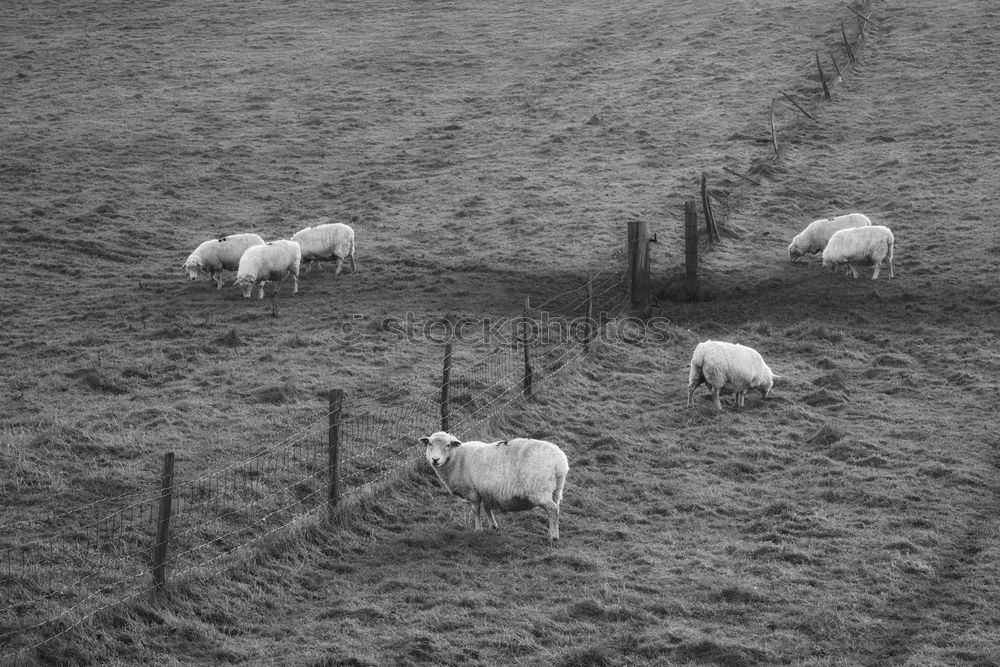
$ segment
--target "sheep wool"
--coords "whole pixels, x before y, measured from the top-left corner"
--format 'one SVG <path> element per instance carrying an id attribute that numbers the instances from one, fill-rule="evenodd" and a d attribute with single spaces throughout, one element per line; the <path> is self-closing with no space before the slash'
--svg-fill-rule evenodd
<path id="1" fill-rule="evenodd" d="M 721 411 L 720 391 L 726 389 L 735 392 L 736 407 L 743 407 L 747 391 L 756 389 L 761 393 L 762 399 L 767 397 L 773 386 L 775 376 L 760 354 L 752 348 L 738 344 L 710 340 L 698 344 L 692 356 L 690 364 L 687 405 L 692 405 L 694 391 L 703 383 L 709 385 L 716 409 Z"/>
<path id="2" fill-rule="evenodd" d="M 249 247 L 241 258 L 237 272 L 236 285 L 240 287 L 245 298 L 251 298 L 254 285 L 259 285 L 259 299 L 264 298 L 264 284 L 269 281 L 279 281 L 290 275 L 294 281 L 293 294 L 297 293 L 301 258 L 301 250 L 298 243 L 287 240 L 277 240 L 258 246 Z"/>
<path id="3" fill-rule="evenodd" d="M 494 529 L 499 529 L 493 512 L 521 511 L 539 507 L 544 509 L 548 518 L 550 544 L 558 541 L 560 506 L 569 466 L 566 455 L 558 446 L 548 441 L 520 438 L 489 443 L 477 441 L 462 442 L 447 432 L 441 431 L 419 440 L 426 448 L 426 459 L 449 492 L 462 498 L 473 505 L 475 518 L 475 530 L 483 530 L 481 514 L 485 508 Z"/>
<path id="4" fill-rule="evenodd" d="M 821 253 L 827 245 L 831 236 L 836 232 L 842 229 L 856 227 L 871 226 L 871 220 L 865 215 L 861 213 L 852 213 L 813 221 L 806 228 L 793 238 L 788 250 L 790 261 L 795 262 L 806 254 Z"/>
<path id="5" fill-rule="evenodd" d="M 244 233 L 221 237 L 203 242 L 193 251 L 182 266 L 188 272 L 190 280 L 195 281 L 201 273 L 207 273 L 217 284 L 217 289 L 221 289 L 223 285 L 222 270 L 237 271 L 241 257 L 248 247 L 264 245 L 264 241 L 259 235 L 252 233 Z"/>
<path id="6" fill-rule="evenodd" d="M 302 261 L 307 262 L 310 269 L 314 263 L 319 267 L 321 261 L 327 261 L 332 260 L 336 262 L 335 275 L 340 275 L 344 260 L 349 259 L 352 272 L 356 270 L 355 257 L 355 232 L 350 226 L 340 223 L 326 223 L 308 227 L 296 232 L 290 239 L 299 243 L 302 251 Z"/>
<path id="7" fill-rule="evenodd" d="M 855 279 L 859 276 L 855 266 L 859 264 L 866 265 L 870 263 L 874 266 L 872 280 L 876 280 L 879 275 L 882 262 L 887 261 L 890 277 L 894 277 L 892 262 L 893 258 L 894 236 L 888 227 L 880 225 L 875 226 L 843 229 L 833 234 L 823 253 L 822 265 L 825 269 L 833 271 L 840 265 L 846 264 Z"/>

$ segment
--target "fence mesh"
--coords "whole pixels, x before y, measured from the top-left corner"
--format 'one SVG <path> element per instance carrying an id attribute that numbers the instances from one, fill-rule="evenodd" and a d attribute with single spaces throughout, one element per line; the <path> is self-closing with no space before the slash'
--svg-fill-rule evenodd
<path id="1" fill-rule="evenodd" d="M 41 520 L 4 525 L 0 533 L 0 661 L 22 655 L 67 632 L 103 610 L 150 593 L 154 586 L 152 571 L 162 492 L 153 488 L 148 492 L 102 499 Z M 330 465 L 328 437 L 331 415 L 328 411 L 285 439 L 228 466 L 188 479 L 178 470 L 170 487 L 171 507 L 165 571 L 166 583 L 192 574 L 222 572 L 230 556 L 330 508 Z M 582 285 L 529 306 L 520 315 L 489 326 L 487 335 L 455 350 L 449 381 L 450 430 L 459 437 L 474 431 L 524 395 L 526 367 L 530 367 L 533 392 L 582 358 L 587 343 L 627 306 L 627 279 L 623 274 L 605 268 Z M 347 503 L 384 488 L 422 459 L 419 437 L 440 429 L 442 379 L 414 376 L 348 395 L 338 415 L 341 445 L 339 475 L 340 503 Z M 43 538 L 18 540 L 18 534 L 46 534 Z"/>

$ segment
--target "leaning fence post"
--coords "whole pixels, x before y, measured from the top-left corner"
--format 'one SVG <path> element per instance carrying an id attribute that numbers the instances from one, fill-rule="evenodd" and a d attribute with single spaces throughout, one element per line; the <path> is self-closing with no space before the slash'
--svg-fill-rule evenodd
<path id="1" fill-rule="evenodd" d="M 174 467 L 174 452 L 167 452 L 164 456 L 160 490 L 159 515 L 155 548 L 154 553 L 153 575 L 156 591 L 162 591 L 165 585 L 166 575 L 166 567 L 171 513 Z"/>
<path id="2" fill-rule="evenodd" d="M 706 229 L 711 239 L 718 242 L 720 239 L 718 228 L 715 221 L 707 186 L 707 174 L 702 171 L 701 180 L 701 193 L 703 213 L 706 220 Z"/>
<path id="3" fill-rule="evenodd" d="M 697 299 L 699 289 L 697 272 L 698 258 L 698 242 L 697 213 L 695 200 L 685 202 L 685 248 L 686 270 L 685 290 L 689 300 Z"/>
<path id="4" fill-rule="evenodd" d="M 449 404 L 450 382 L 450 375 L 452 359 L 452 343 L 445 343 L 444 354 L 442 380 L 440 400 L 441 430 L 446 432 L 450 430 L 449 425 L 450 417 Z"/>
<path id="5" fill-rule="evenodd" d="M 844 25 L 844 21 L 842 21 L 841 26 L 844 45 L 849 58 L 849 62 L 854 62 L 855 58 L 846 35 L 846 31 Z"/>
<path id="6" fill-rule="evenodd" d="M 334 389 L 329 392 L 328 433 L 328 481 L 329 487 L 328 500 L 331 513 L 337 506 L 341 497 L 340 482 L 340 455 L 341 421 L 344 393 L 343 389 Z"/>
<path id="7" fill-rule="evenodd" d="M 818 50 L 815 54 L 816 62 L 819 73 L 819 77 L 821 82 L 824 94 L 824 98 L 828 100 L 831 99 L 831 95 L 823 69 L 821 65 Z"/>

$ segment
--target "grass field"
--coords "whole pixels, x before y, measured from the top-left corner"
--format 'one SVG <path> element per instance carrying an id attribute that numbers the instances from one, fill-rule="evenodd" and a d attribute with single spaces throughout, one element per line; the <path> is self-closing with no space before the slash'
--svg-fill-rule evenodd
<path id="1" fill-rule="evenodd" d="M 516 318 L 527 295 L 537 302 L 577 287 L 601 269 L 622 270 L 626 220 L 647 219 L 659 237 L 652 256 L 660 337 L 640 341 L 600 340 L 590 356 L 462 438 L 545 437 L 564 447 L 570 463 L 558 548 L 546 545 L 542 512 L 502 515 L 500 532 L 472 532 L 470 512 L 418 464 L 386 492 L 363 500 L 338 527 L 311 520 L 237 554 L 215 574 L 174 579 L 165 598 L 138 596 L 13 657 L 5 650 L 38 642 L 5 617 L 0 652 L 16 664 L 554 664 L 892 664 L 991 665 L 1000 662 L 1000 459 L 998 455 L 1000 266 L 1000 131 L 992 112 L 1000 11 L 984 0 L 946 7 L 929 0 L 874 0 L 871 38 L 830 102 L 819 99 L 814 54 L 842 56 L 840 21 L 856 22 L 844 4 L 827 0 L 651 3 L 424 1 L 91 3 L 17 0 L 0 9 L 1 100 L 0 221 L 6 253 L 0 302 L 0 484 L 2 545 L 45 535 L 55 515 L 112 496 L 156 489 L 162 453 L 173 450 L 187 475 L 223 469 L 324 415 L 329 388 L 408 395 L 411 377 L 437 378 L 441 349 L 428 341 L 385 341 L 384 318 Z M 358 232 L 357 273 L 310 272 L 293 299 L 287 285 L 264 303 L 185 277 L 179 266 L 201 240 L 245 230 L 282 238 L 324 214 Z M 857 209 L 894 229 L 895 277 L 853 279 L 823 272 L 817 262 L 788 263 L 789 239 L 812 219 Z M 681 299 L 683 202 L 694 197 L 703 170 L 719 189 L 737 189 L 739 174 L 768 161 L 770 99 L 794 94 L 816 120 L 778 103 L 781 160 L 759 173 L 724 222 L 724 239 L 701 258 L 702 300 Z M 686 409 L 687 362 L 696 343 L 709 337 L 752 344 L 781 376 L 770 398 L 717 413 L 706 399 Z M 349 344 L 339 334 L 351 325 L 373 333 Z"/>

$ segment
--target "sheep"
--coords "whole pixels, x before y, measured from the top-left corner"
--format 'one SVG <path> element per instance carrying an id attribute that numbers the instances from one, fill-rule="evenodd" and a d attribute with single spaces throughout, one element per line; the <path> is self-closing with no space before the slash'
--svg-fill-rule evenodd
<path id="1" fill-rule="evenodd" d="M 691 408 L 694 391 L 704 382 L 711 388 L 712 396 L 716 409 L 721 411 L 720 391 L 724 389 L 735 391 L 737 407 L 743 407 L 747 390 L 758 389 L 763 399 L 767 397 L 773 386 L 774 379 L 779 376 L 775 375 L 757 351 L 744 345 L 709 340 L 699 343 L 694 350 L 690 363 L 687 405 Z"/>
<path id="2" fill-rule="evenodd" d="M 871 221 L 866 215 L 859 213 L 851 213 L 849 214 L 813 221 L 801 232 L 793 238 L 791 243 L 788 247 L 788 251 L 791 262 L 796 262 L 805 254 L 821 253 L 827 245 L 832 234 L 842 229 L 856 227 L 871 226 Z"/>
<path id="3" fill-rule="evenodd" d="M 264 240 L 259 235 L 252 233 L 244 233 L 221 237 L 203 242 L 193 251 L 182 266 L 188 273 L 191 281 L 197 280 L 201 272 L 207 273 L 217 282 L 217 289 L 223 289 L 222 270 L 237 271 L 240 259 L 247 248 L 264 244 Z"/>
<path id="4" fill-rule="evenodd" d="M 245 298 L 251 298 L 254 285 L 259 284 L 259 298 L 264 299 L 264 284 L 268 281 L 282 280 L 290 274 L 294 283 L 293 294 L 297 293 L 302 250 L 297 242 L 286 240 L 277 240 L 258 246 L 249 247 L 240 260 L 237 272 L 236 285 L 240 287 Z"/>
<path id="5" fill-rule="evenodd" d="M 315 264 L 320 267 L 320 260 L 336 260 L 335 275 L 340 275 L 344 259 L 349 258 L 352 272 L 356 270 L 354 255 L 355 249 L 355 232 L 350 226 L 340 223 L 325 223 L 301 229 L 292 236 L 291 240 L 298 242 L 302 249 L 302 259 L 309 262 L 307 271 Z M 321 222 L 330 218 L 322 218 Z"/>
<path id="6" fill-rule="evenodd" d="M 483 530 L 481 512 L 485 508 L 494 529 L 499 529 L 493 511 L 521 511 L 539 507 L 546 511 L 548 517 L 550 545 L 559 540 L 558 522 L 565 481 L 569 468 L 566 454 L 556 445 L 547 441 L 523 438 L 488 443 L 476 441 L 462 442 L 447 432 L 441 431 L 419 439 L 426 447 L 426 459 L 447 490 L 471 503 L 475 510 L 475 530 Z"/>
<path id="7" fill-rule="evenodd" d="M 822 256 L 822 267 L 834 272 L 839 264 L 846 264 L 856 280 L 858 273 L 854 265 L 872 263 L 874 266 L 872 280 L 878 279 L 883 259 L 888 263 L 890 277 L 894 277 L 892 264 L 893 258 L 894 236 L 888 227 L 881 225 L 869 226 L 871 227 L 851 228 L 838 231 L 832 235 Z"/>

